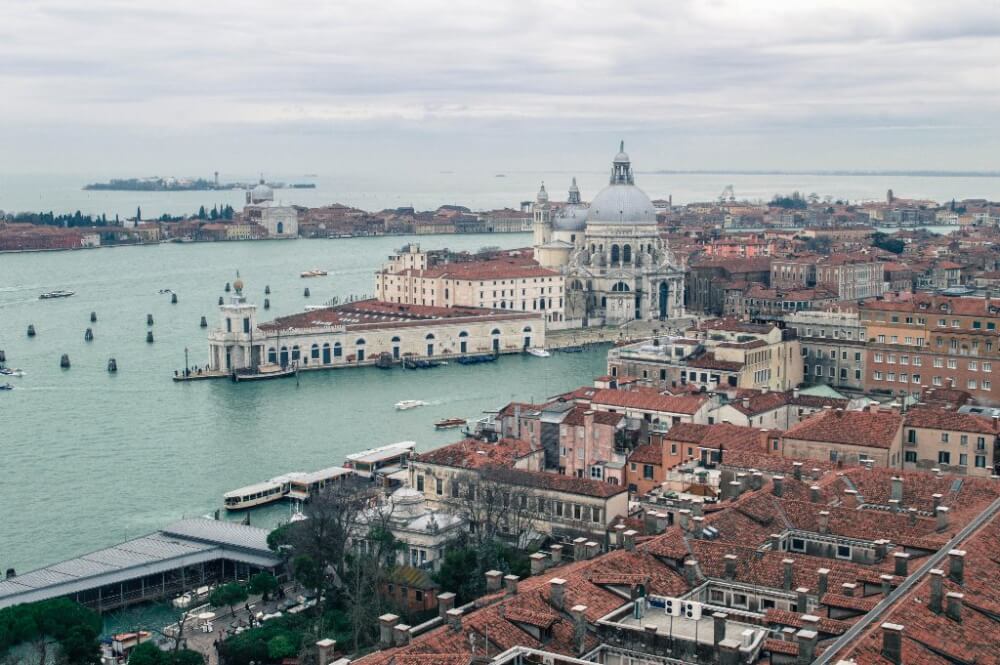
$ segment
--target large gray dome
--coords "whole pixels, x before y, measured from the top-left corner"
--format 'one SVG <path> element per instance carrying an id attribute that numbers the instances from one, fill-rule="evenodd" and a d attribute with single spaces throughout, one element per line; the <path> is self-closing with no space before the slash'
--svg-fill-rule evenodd
<path id="1" fill-rule="evenodd" d="M 631 184 L 612 184 L 600 191 L 591 202 L 588 219 L 589 223 L 604 224 L 656 224 L 656 215 L 654 207 L 649 197 L 640 189 L 636 186 Z"/>

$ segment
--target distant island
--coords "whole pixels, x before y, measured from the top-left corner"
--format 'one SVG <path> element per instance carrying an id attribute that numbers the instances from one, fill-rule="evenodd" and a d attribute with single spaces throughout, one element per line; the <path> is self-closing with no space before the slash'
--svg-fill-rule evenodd
<path id="1" fill-rule="evenodd" d="M 214 191 L 239 190 L 252 188 L 256 183 L 244 183 L 240 182 L 226 183 L 220 183 L 217 179 L 211 180 L 203 178 L 147 177 L 141 178 L 112 179 L 107 182 L 86 184 L 83 189 L 89 191 L 132 191 L 155 192 L 208 191 Z M 269 182 L 268 185 L 273 189 L 281 189 L 287 187 L 298 189 L 311 189 L 317 186 L 312 183 L 294 183 L 290 185 L 279 182 Z"/>

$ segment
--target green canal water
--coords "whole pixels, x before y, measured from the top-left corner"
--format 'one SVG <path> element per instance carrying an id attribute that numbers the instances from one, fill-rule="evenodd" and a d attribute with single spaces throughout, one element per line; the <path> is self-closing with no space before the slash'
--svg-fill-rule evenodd
<path id="1" fill-rule="evenodd" d="M 261 311 L 262 321 L 338 297 L 373 293 L 373 272 L 406 239 L 388 238 L 221 243 L 112 248 L 87 251 L 0 255 L 0 348 L 6 351 L 9 366 L 26 370 L 25 378 L 0 377 L 17 387 L 0 395 L 0 569 L 11 567 L 23 572 L 155 530 L 176 518 L 205 515 L 220 507 L 223 492 L 293 470 L 310 471 L 341 463 L 348 452 L 402 440 L 414 440 L 422 450 L 457 439 L 457 432 L 435 432 L 432 423 L 447 416 L 476 417 L 513 399 L 537 399 L 589 382 L 605 368 L 604 349 L 541 359 L 529 356 L 506 357 L 493 364 L 473 366 L 450 365 L 427 371 L 383 371 L 372 368 L 304 373 L 298 380 L 236 385 L 224 380 L 175 384 L 170 380 L 173 370 L 183 366 L 185 346 L 194 365 L 207 361 L 206 331 L 197 325 L 203 314 L 215 326 L 218 298 L 239 269 L 250 300 L 262 305 L 265 285 L 271 285 L 271 310 Z M 531 242 L 527 234 L 420 237 L 423 246 L 474 250 L 486 245 L 523 246 Z M 287 515 L 287 508 L 275 507 L 253 516 L 254 523 L 266 525 Z M 403 398 L 429 401 L 428 407 L 397 413 L 392 405 Z M 37 295 L 56 288 L 76 291 L 74 298 L 40 301 Z M 329 277 L 304 280 L 298 273 L 311 268 L 328 269 Z M 146 344 L 146 314 L 153 314 L 155 343 Z M 109 357 L 116 357 L 120 371 L 112 376 L 105 369 Z M 157 291 L 168 288 L 178 293 L 178 305 Z M 59 369 L 62 353 L 70 354 L 71 369 Z M 94 341 L 83 340 L 87 327 L 94 329 Z M 38 330 L 34 339 L 25 334 L 30 323 Z M 90 311 L 97 312 L 98 322 L 90 324 Z M 308 285 L 312 298 L 302 296 Z"/>

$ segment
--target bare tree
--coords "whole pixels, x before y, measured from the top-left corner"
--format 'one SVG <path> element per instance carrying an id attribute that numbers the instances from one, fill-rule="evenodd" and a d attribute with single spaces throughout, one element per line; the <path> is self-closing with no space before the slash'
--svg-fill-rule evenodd
<path id="1" fill-rule="evenodd" d="M 520 549 L 524 547 L 527 535 L 533 528 L 540 513 L 545 513 L 545 499 L 539 493 L 523 484 L 520 472 L 502 467 L 489 467 L 479 470 L 478 474 L 470 474 L 465 477 L 463 490 L 458 501 L 459 508 L 468 520 L 473 529 L 472 542 L 478 547 L 490 542 L 503 541 L 510 542 Z"/>

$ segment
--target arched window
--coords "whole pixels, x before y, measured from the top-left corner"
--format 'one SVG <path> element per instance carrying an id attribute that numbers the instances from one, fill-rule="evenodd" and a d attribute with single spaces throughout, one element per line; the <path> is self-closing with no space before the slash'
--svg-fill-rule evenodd
<path id="1" fill-rule="evenodd" d="M 500 330 L 495 328 L 491 332 L 492 335 L 497 336 L 501 334 L 501 332 Z"/>
<path id="2" fill-rule="evenodd" d="M 362 346 L 366 344 L 365 340 L 363 338 L 359 338 L 356 342 L 356 346 Z"/>
<path id="3" fill-rule="evenodd" d="M 469 336 L 469 334 L 468 332 L 464 330 L 459 333 L 459 337 L 461 338 L 465 338 Z"/>
<path id="4" fill-rule="evenodd" d="M 278 222 L 277 227 L 277 234 L 280 234 L 279 235 L 284 233 L 284 226 L 283 222 Z"/>
<path id="5" fill-rule="evenodd" d="M 623 282 L 619 281 L 613 285 L 612 290 L 614 292 L 626 292 L 630 291 L 629 286 Z"/>
<path id="6" fill-rule="evenodd" d="M 322 349 L 322 362 L 325 364 L 329 364 L 331 361 L 331 351 L 329 343 L 324 343 Z"/>
<path id="7" fill-rule="evenodd" d="M 618 263 L 620 259 L 620 247 L 616 244 L 611 245 L 611 263 Z"/>
<path id="8" fill-rule="evenodd" d="M 342 357 L 342 346 L 340 342 L 336 342 L 333 347 L 334 354 L 333 352 L 334 357 Z"/>
<path id="9" fill-rule="evenodd" d="M 458 334 L 459 340 L 459 347 L 460 353 L 465 354 L 468 350 L 468 341 L 469 333 L 463 330 Z"/>
<path id="10" fill-rule="evenodd" d="M 298 345 L 294 345 L 292 349 L 292 353 L 291 357 L 293 361 L 298 361 L 300 358 L 300 349 Z"/>
<path id="11" fill-rule="evenodd" d="M 532 332 L 532 328 L 530 326 L 526 326 L 523 328 L 523 332 L 528 333 Z"/>
<path id="12" fill-rule="evenodd" d="M 391 340 L 392 343 L 400 343 L 401 341 L 400 337 L 397 336 L 393 336 Z"/>
<path id="13" fill-rule="evenodd" d="M 425 340 L 433 340 L 435 339 L 435 335 L 433 333 L 429 333 L 425 336 Z"/>
<path id="14" fill-rule="evenodd" d="M 273 347 L 268 348 L 268 362 L 272 364 L 277 364 L 277 350 Z"/>
<path id="15" fill-rule="evenodd" d="M 582 291 L 583 289 L 583 285 L 581 281 L 579 280 L 574 280 L 571 284 L 571 289 L 573 290 Z"/>
<path id="16" fill-rule="evenodd" d="M 632 247 L 628 244 L 623 245 L 623 262 L 627 263 L 631 262 L 632 256 Z"/>
<path id="17" fill-rule="evenodd" d="M 289 356 L 288 347 L 282 346 L 280 350 L 279 359 L 281 365 L 286 366 L 289 361 Z"/>
<path id="18" fill-rule="evenodd" d="M 314 343 L 311 347 L 310 354 L 311 359 L 320 359 L 320 349 L 319 345 Z"/>

